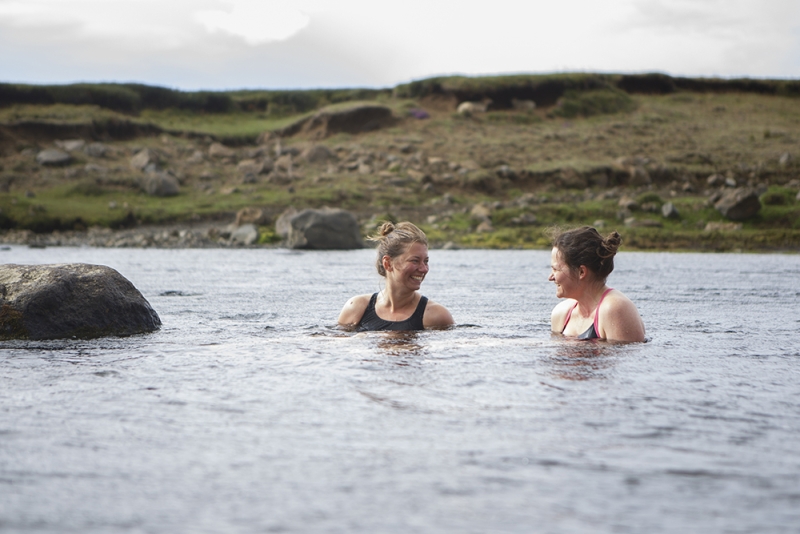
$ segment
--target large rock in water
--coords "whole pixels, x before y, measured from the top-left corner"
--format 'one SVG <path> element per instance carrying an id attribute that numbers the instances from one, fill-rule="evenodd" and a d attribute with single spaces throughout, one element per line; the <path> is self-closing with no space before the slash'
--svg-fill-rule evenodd
<path id="1" fill-rule="evenodd" d="M 140 292 L 125 278 L 115 270 L 106 266 L 82 264 L 21 265 L 6 264 L 0 266 L 0 339 L 29 339 L 33 340 L 67 338 L 93 338 L 105 336 L 122 336 L 155 331 L 161 326 L 161 320 Z"/>
<path id="2" fill-rule="evenodd" d="M 288 246 L 295 249 L 332 249 L 341 250 L 362 248 L 363 244 L 357 220 L 353 214 L 344 210 L 338 209 L 325 208 L 321 210 L 307 209 L 299 212 L 290 218 L 287 240 Z"/>
<path id="3" fill-rule="evenodd" d="M 715 202 L 714 206 L 723 216 L 730 220 L 737 221 L 745 220 L 756 215 L 760 210 L 762 206 L 757 193 L 754 189 L 745 187 L 726 191 L 719 200 Z"/>

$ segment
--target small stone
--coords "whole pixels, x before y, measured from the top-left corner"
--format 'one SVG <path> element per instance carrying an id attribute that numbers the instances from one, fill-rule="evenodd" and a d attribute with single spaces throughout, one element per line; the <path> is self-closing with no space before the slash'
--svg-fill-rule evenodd
<path id="1" fill-rule="evenodd" d="M 100 158 L 105 157 L 108 153 L 110 149 L 106 144 L 98 142 L 94 142 L 86 146 L 84 152 L 91 157 Z"/>
<path id="2" fill-rule="evenodd" d="M 211 144 L 208 150 L 209 156 L 212 158 L 217 158 L 224 159 L 222 158 L 233 159 L 236 155 L 235 151 L 218 142 L 216 142 Z"/>
<path id="3" fill-rule="evenodd" d="M 147 148 L 144 148 L 136 153 L 130 160 L 129 163 L 130 167 L 136 170 L 144 170 L 149 165 L 157 163 L 157 158 L 154 152 Z"/>
<path id="4" fill-rule="evenodd" d="M 147 195 L 161 197 L 174 196 L 179 194 L 179 185 L 176 178 L 164 172 L 149 173 L 143 183 L 143 188 Z"/>
<path id="5" fill-rule="evenodd" d="M 661 206 L 661 212 L 664 218 L 676 219 L 680 217 L 679 213 L 672 202 L 667 202 Z"/>
<path id="6" fill-rule="evenodd" d="M 36 156 L 36 160 L 40 165 L 51 166 L 56 166 L 65 165 L 71 162 L 72 158 L 68 153 L 58 149 L 46 149 L 39 152 Z"/>
<path id="7" fill-rule="evenodd" d="M 482 204 L 475 204 L 471 210 L 470 215 L 477 218 L 482 218 L 484 219 L 490 217 L 491 211 L 489 208 Z"/>
<path id="8" fill-rule="evenodd" d="M 56 140 L 55 145 L 60 148 L 67 151 L 74 151 L 82 149 L 85 145 L 85 141 L 81 139 L 73 139 L 69 140 Z"/>
<path id="9" fill-rule="evenodd" d="M 230 241 L 235 244 L 239 244 L 247 246 L 254 244 L 258 241 L 259 234 L 255 225 L 247 223 L 241 226 L 231 233 Z"/>
<path id="10" fill-rule="evenodd" d="M 485 220 L 479 224 L 476 229 L 476 232 L 481 233 L 489 233 L 494 231 L 493 225 L 492 225 L 491 221 L 487 220 Z"/>

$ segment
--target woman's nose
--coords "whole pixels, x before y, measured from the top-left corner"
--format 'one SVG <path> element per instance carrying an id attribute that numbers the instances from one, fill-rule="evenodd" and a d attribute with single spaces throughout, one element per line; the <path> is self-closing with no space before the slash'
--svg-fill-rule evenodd
<path id="1" fill-rule="evenodd" d="M 548 279 L 550 281 L 554 281 L 554 274 L 551 273 Z"/>

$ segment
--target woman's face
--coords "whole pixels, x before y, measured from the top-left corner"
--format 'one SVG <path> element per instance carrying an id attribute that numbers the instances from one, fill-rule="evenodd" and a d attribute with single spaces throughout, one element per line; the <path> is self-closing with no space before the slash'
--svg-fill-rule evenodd
<path id="1" fill-rule="evenodd" d="M 559 298 L 569 298 L 573 293 L 573 291 L 577 286 L 579 278 L 563 261 L 562 257 L 558 249 L 554 247 L 551 253 L 551 273 L 548 280 L 556 284 L 556 296 Z"/>
<path id="2" fill-rule="evenodd" d="M 398 283 L 412 290 L 416 290 L 420 289 L 421 284 L 429 270 L 428 264 L 429 260 L 427 246 L 423 244 L 415 242 L 409 246 L 406 252 L 397 257 L 393 260 L 389 259 L 389 263 L 391 267 L 386 269 L 387 273 L 387 278 L 391 277 L 392 283 Z"/>

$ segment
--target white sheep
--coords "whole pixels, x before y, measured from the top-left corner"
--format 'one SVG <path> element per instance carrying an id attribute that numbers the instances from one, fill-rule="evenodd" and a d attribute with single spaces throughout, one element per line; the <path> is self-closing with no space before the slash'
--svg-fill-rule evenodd
<path id="1" fill-rule="evenodd" d="M 516 110 L 523 111 L 529 111 L 535 109 L 536 106 L 534 100 L 524 100 L 512 98 L 511 102 L 512 104 L 512 108 Z"/>
<path id="2" fill-rule="evenodd" d="M 458 107 L 456 112 L 462 115 L 470 116 L 476 113 L 482 113 L 486 112 L 488 107 L 493 101 L 489 98 L 485 98 L 480 102 L 476 102 L 468 101 L 462 102 Z"/>

